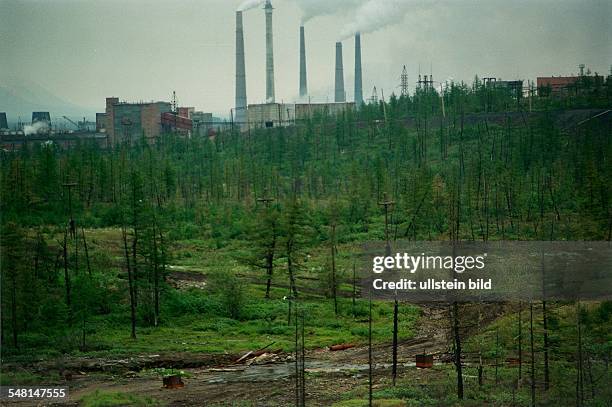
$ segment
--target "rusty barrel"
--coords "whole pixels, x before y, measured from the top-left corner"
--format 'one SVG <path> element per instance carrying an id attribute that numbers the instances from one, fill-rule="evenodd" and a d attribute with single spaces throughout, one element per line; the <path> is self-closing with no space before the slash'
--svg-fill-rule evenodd
<path id="1" fill-rule="evenodd" d="M 416 367 L 421 368 L 429 368 L 433 367 L 433 355 L 421 354 L 417 354 L 415 358 L 416 363 Z"/>
<path id="2" fill-rule="evenodd" d="M 167 376 L 163 377 L 163 387 L 170 389 L 180 388 L 184 387 L 184 384 L 182 380 L 180 375 L 169 375 L 171 376 Z"/>

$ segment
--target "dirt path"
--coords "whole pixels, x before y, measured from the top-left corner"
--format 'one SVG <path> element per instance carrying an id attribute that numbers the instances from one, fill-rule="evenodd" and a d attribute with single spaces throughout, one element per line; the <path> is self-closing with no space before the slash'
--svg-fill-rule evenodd
<path id="1" fill-rule="evenodd" d="M 52 405 L 75 406 L 82 397 L 96 391 L 123 392 L 152 397 L 170 406 L 217 405 L 241 401 L 257 406 L 284 406 L 292 403 L 294 395 L 293 380 L 295 362 L 291 353 L 275 355 L 272 363 L 235 364 L 238 355 L 197 355 L 180 353 L 168 355 L 143 355 L 120 359 L 71 358 L 62 361 L 63 368 L 71 373 L 70 378 L 66 383 L 70 388 L 70 400 Z M 368 367 L 368 349 L 365 345 L 341 351 L 330 351 L 326 349 L 315 349 L 306 351 L 307 395 L 311 405 L 328 405 L 339 399 L 344 392 L 367 384 Z M 399 369 L 400 375 L 417 370 L 414 366 L 414 355 L 423 352 L 433 353 L 439 357 L 445 354 L 448 348 L 448 339 L 445 334 L 446 307 L 425 307 L 415 337 L 399 342 Z M 144 374 L 143 368 L 162 367 L 182 369 L 186 372 L 185 387 L 171 390 L 162 388 L 161 377 Z M 373 346 L 374 380 L 377 384 L 390 376 L 391 346 L 387 343 L 378 343 Z M 58 368 L 49 362 L 36 366 L 37 370 Z M 12 403 L 21 406 L 31 405 L 26 403 Z"/>
<path id="2" fill-rule="evenodd" d="M 49 404 L 14 403 L 6 405 L 41 405 L 76 406 L 81 398 L 96 391 L 131 393 L 154 398 L 169 406 L 216 405 L 232 405 L 237 402 L 243 402 L 255 406 L 285 406 L 294 403 L 294 384 L 295 362 L 291 353 L 279 354 L 270 359 L 249 365 L 234 363 L 240 355 L 224 355 L 174 353 L 154 355 L 139 355 L 117 359 L 89 358 L 70 358 L 59 361 L 47 361 L 28 368 L 39 372 L 56 370 L 65 376 L 57 383 L 69 386 L 70 399 L 61 403 Z M 315 349 L 306 351 L 307 395 L 310 405 L 329 405 L 340 399 L 343 393 L 367 384 L 368 370 L 368 346 L 360 346 L 336 352 L 325 349 Z M 398 372 L 400 376 L 427 374 L 417 370 L 414 363 L 415 355 L 421 353 L 433 354 L 438 363 L 449 362 L 450 341 L 448 304 L 421 304 L 422 314 L 415 327 L 415 334 L 413 338 L 400 341 L 398 345 Z M 373 346 L 373 367 L 374 387 L 390 379 L 391 343 L 378 343 Z M 146 372 L 152 368 L 170 368 L 183 370 L 186 374 L 184 379 L 185 387 L 171 390 L 163 388 L 161 377 Z M 173 270 L 171 277 L 185 285 L 205 284 L 205 277 L 186 270 Z M 489 323 L 502 311 L 498 306 L 494 306 L 485 314 Z M 468 306 L 464 312 L 470 319 L 470 310 Z"/>

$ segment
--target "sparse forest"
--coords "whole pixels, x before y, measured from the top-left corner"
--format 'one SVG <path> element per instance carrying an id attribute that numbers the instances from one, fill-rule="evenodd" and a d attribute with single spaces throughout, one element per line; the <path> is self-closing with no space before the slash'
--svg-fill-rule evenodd
<path id="1" fill-rule="evenodd" d="M 401 364 L 392 385 L 390 369 L 373 372 L 375 386 L 368 389 L 367 373 L 338 392 L 327 382 L 328 395 L 314 388 L 324 373 L 293 372 L 285 384 L 289 395 L 301 385 L 300 396 L 328 405 L 355 406 L 373 399 L 381 405 L 447 405 L 463 397 L 465 405 L 606 405 L 612 398 L 609 388 L 612 316 L 611 303 L 530 303 L 426 305 L 373 301 L 360 297 L 354 262 L 364 242 L 376 240 L 612 240 L 612 120 L 612 76 L 599 85 L 585 80 L 563 97 L 530 95 L 518 98 L 506 89 L 492 89 L 476 78 L 472 85 L 453 84 L 441 96 L 434 89 L 418 89 L 413 96 L 390 97 L 336 117 L 320 116 L 280 128 L 220 131 L 212 138 L 185 138 L 166 133 L 152 146 L 143 141 L 103 149 L 87 142 L 65 151 L 52 144 L 27 145 L 18 152 L 2 152 L 1 208 L 2 220 L 2 384 L 67 381 L 63 371 L 104 371 L 81 361 L 73 365 L 62 360 L 111 359 L 157 353 L 218 358 L 201 364 L 220 365 L 245 352 L 269 348 L 298 359 L 298 318 L 302 318 L 306 368 L 316 350 L 340 343 L 388 349 L 400 342 L 399 362 L 413 361 L 417 348 L 401 353 L 411 340 L 443 331 L 448 340 L 429 349 L 446 361 L 421 374 Z M 128 368 L 142 376 L 164 366 L 149 363 Z M 283 406 L 283 392 L 265 395 L 265 399 Z M 375 363 L 392 363 L 391 355 L 375 352 Z M 387 220 L 379 202 L 392 198 Z M 440 312 L 435 326 L 429 312 Z"/>

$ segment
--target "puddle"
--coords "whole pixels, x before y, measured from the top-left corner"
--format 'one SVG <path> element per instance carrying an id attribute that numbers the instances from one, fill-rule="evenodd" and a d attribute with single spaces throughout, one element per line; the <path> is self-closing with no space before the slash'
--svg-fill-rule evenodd
<path id="1" fill-rule="evenodd" d="M 295 375 L 295 361 L 286 362 L 262 365 L 238 366 L 221 370 L 212 369 L 204 370 L 202 379 L 209 383 L 255 382 L 281 380 Z M 323 361 L 306 361 L 306 373 L 337 373 L 354 374 L 363 372 L 367 372 L 369 368 L 369 364 L 335 364 Z M 391 363 L 384 364 L 376 364 L 372 367 L 376 370 L 391 368 Z M 415 362 L 399 363 L 399 365 L 405 367 L 415 367 Z"/>

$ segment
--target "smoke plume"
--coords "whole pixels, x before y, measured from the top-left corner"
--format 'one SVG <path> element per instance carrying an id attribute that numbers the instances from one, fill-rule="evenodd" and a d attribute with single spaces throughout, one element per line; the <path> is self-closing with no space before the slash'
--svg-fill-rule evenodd
<path id="1" fill-rule="evenodd" d="M 401 22 L 411 7 L 415 7 L 415 2 L 408 0 L 367 0 L 360 5 L 355 12 L 353 20 L 344 27 L 340 35 L 340 39 L 346 39 L 352 36 L 357 32 L 366 33 L 374 32 L 387 26 Z"/>
<path id="2" fill-rule="evenodd" d="M 363 3 L 366 0 L 294 0 L 295 2 L 302 12 L 301 23 L 303 24 L 314 18 L 325 15 L 333 15 L 343 10 L 344 11 L 351 10 Z"/>
<path id="3" fill-rule="evenodd" d="M 38 121 L 40 122 L 36 122 L 31 125 L 25 125 L 23 128 L 24 135 L 28 136 L 29 135 L 36 134 L 40 132 L 45 132 L 48 130 L 48 126 L 46 122 Z"/>
<path id="4" fill-rule="evenodd" d="M 266 0 L 246 0 L 242 3 L 241 3 L 237 10 L 238 11 L 244 11 L 255 8 L 256 7 L 263 4 Z"/>

